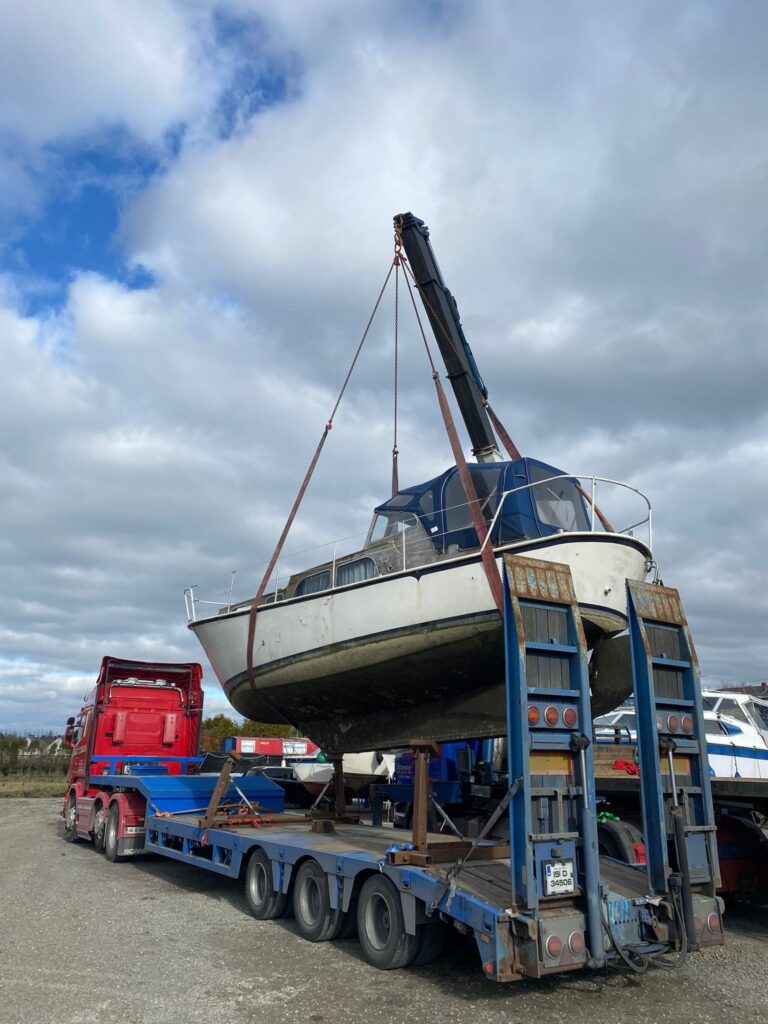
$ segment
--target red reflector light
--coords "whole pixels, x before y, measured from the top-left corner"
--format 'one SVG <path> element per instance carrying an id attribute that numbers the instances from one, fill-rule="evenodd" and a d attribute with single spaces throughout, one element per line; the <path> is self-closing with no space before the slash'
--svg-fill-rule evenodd
<path id="1" fill-rule="evenodd" d="M 670 714 L 667 719 L 667 727 L 669 732 L 677 732 L 680 727 L 680 722 L 679 717 L 673 714 Z"/>
<path id="2" fill-rule="evenodd" d="M 555 935 L 551 935 L 546 939 L 545 949 L 548 956 L 555 959 L 560 957 L 563 948 L 561 939 Z"/>
<path id="3" fill-rule="evenodd" d="M 564 723 L 568 728 L 572 728 L 576 726 L 578 719 L 577 711 L 571 707 L 567 707 L 563 713 L 563 719 Z"/>
<path id="4" fill-rule="evenodd" d="M 692 715 L 685 715 L 682 719 L 681 723 L 683 732 L 688 734 L 692 734 L 694 729 L 694 723 Z"/>
<path id="5" fill-rule="evenodd" d="M 571 933 L 568 939 L 568 946 L 572 954 L 579 956 L 585 952 L 585 942 L 583 934 L 577 931 Z"/>
<path id="6" fill-rule="evenodd" d="M 528 708 L 528 721 L 529 725 L 534 726 L 538 724 L 540 717 L 540 712 L 538 707 L 534 705 L 530 705 Z"/>
<path id="7" fill-rule="evenodd" d="M 635 861 L 637 865 L 647 864 L 645 844 L 642 842 L 632 844 L 632 848 L 635 856 Z"/>
<path id="8" fill-rule="evenodd" d="M 716 934 L 720 932 L 720 919 L 718 914 L 712 911 L 707 918 L 707 927 L 711 933 Z"/>
<path id="9" fill-rule="evenodd" d="M 559 712 L 557 708 L 553 706 L 548 706 L 544 713 L 545 722 L 550 726 L 555 726 L 559 720 Z"/>

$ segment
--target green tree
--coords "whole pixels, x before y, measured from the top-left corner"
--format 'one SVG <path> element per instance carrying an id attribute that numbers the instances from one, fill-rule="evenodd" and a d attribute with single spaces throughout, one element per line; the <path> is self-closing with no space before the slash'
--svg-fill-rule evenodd
<path id="1" fill-rule="evenodd" d="M 218 714 L 202 721 L 201 730 L 201 739 L 209 738 L 210 744 L 201 741 L 202 748 L 218 750 L 223 739 L 229 736 L 238 735 L 238 724 L 226 715 Z"/>

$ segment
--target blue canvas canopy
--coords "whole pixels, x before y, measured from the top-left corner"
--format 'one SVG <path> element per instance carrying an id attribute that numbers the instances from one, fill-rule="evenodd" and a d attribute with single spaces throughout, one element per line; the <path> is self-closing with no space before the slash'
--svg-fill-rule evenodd
<path id="1" fill-rule="evenodd" d="M 512 461 L 469 465 L 469 469 L 486 522 L 492 521 L 504 493 L 509 492 L 493 528 L 492 543 L 498 544 L 543 537 L 562 532 L 590 530 L 590 519 L 585 501 L 577 488 L 577 480 L 538 460 L 522 458 Z M 425 483 L 401 490 L 375 509 L 376 516 L 371 533 L 371 541 L 402 531 L 418 519 L 438 551 L 443 552 L 454 544 L 460 549 L 474 548 L 479 544 L 457 467 L 453 466 L 437 477 Z"/>

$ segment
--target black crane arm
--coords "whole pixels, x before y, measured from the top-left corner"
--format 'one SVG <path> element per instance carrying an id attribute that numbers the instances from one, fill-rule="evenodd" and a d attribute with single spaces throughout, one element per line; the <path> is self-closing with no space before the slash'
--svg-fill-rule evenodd
<path id="1" fill-rule="evenodd" d="M 487 391 L 478 370 L 471 350 L 463 331 L 456 301 L 445 285 L 429 239 L 429 231 L 425 223 L 410 212 L 394 217 L 396 234 L 401 238 L 404 250 L 423 302 L 463 419 L 471 441 L 473 453 L 479 462 L 501 461 L 496 439 L 482 399 L 487 397 Z"/>

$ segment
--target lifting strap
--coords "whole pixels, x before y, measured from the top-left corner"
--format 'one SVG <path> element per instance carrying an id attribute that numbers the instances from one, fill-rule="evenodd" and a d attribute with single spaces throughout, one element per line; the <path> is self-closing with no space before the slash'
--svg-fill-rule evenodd
<path id="1" fill-rule="evenodd" d="M 256 622 L 259 604 L 263 596 L 286 539 L 313 474 L 328 435 L 333 427 L 333 421 L 349 382 L 372 324 L 395 265 L 394 259 L 391 264 L 343 383 L 301 486 L 295 499 L 284 527 L 252 603 L 249 615 L 247 643 L 247 677 L 251 689 L 255 689 L 254 669 L 254 646 Z"/>
<path id="2" fill-rule="evenodd" d="M 480 545 L 483 565 L 490 589 L 499 612 L 503 612 L 503 593 L 500 575 L 491 543 L 486 543 L 487 529 L 475 488 L 461 445 L 450 408 L 430 351 L 429 346 L 418 311 L 408 275 L 410 268 L 405 264 L 407 272 L 404 276 L 431 368 L 437 394 L 438 402 L 457 468 L 468 503 L 474 528 Z"/>
<path id="3" fill-rule="evenodd" d="M 401 263 L 400 242 L 396 239 L 394 260 L 395 272 L 395 299 L 394 322 L 394 369 L 393 392 L 393 437 L 392 460 L 392 473 L 391 492 L 393 496 L 399 491 L 398 456 L 399 455 L 397 434 L 398 424 L 398 380 L 399 304 L 399 276 Z"/>

